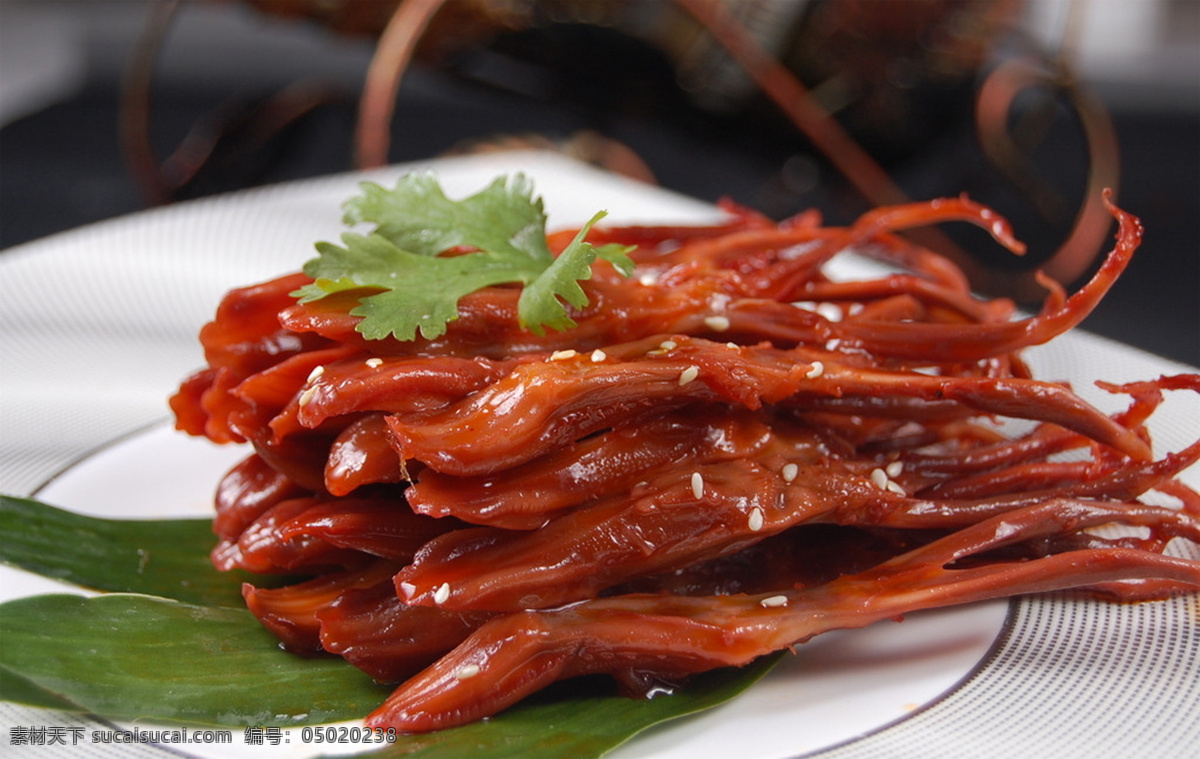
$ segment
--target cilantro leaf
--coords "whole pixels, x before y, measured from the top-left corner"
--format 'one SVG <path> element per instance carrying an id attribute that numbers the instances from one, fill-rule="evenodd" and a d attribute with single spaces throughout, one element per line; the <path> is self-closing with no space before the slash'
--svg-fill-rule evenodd
<path id="1" fill-rule="evenodd" d="M 349 225 L 364 223 L 376 224 L 375 231 L 400 247 L 422 256 L 435 256 L 454 246 L 467 246 L 514 256 L 521 255 L 548 263 L 552 256 L 546 244 L 545 227 L 546 218 L 540 198 L 534 198 L 532 182 L 522 174 L 509 177 L 498 177 L 485 189 L 461 201 L 447 199 L 434 174 L 413 174 L 401 178 L 392 191 L 373 183 L 362 183 L 362 195 L 345 202 L 343 222 Z"/>
<path id="2" fill-rule="evenodd" d="M 581 228 L 572 241 L 563 251 L 537 278 L 526 284 L 518 303 L 518 316 L 523 326 L 541 335 L 543 325 L 559 330 L 565 330 L 575 325 L 562 302 L 581 309 L 588 304 L 588 298 L 577 282 L 591 278 L 591 265 L 598 256 L 607 260 L 620 272 L 626 276 L 632 273 L 635 264 L 627 256 L 628 249 L 618 245 L 606 245 L 598 248 L 584 242 L 587 233 L 605 214 L 600 211 Z"/>
<path id="3" fill-rule="evenodd" d="M 449 200 L 432 174 L 405 175 L 391 191 L 371 182 L 361 185 L 362 194 L 344 204 L 346 224 L 374 224 L 370 234 L 344 233 L 341 246 L 326 242 L 316 244 L 319 257 L 308 261 L 303 270 L 315 280 L 292 294 L 305 304 L 335 293 L 361 289 L 359 304 L 349 312 L 362 318 L 356 329 L 368 339 L 413 340 L 418 332 L 428 340 L 443 335 L 449 322 L 457 318 L 457 303 L 464 295 L 489 286 L 508 283 L 524 285 L 517 307 L 520 327 L 542 334 L 546 327 L 562 330 L 574 325 L 566 307 L 583 308 L 589 302 L 579 282 L 592 277 L 591 266 L 598 257 L 607 260 L 626 276 L 634 270 L 625 245 L 594 246 L 584 241 L 588 231 L 605 214 L 597 213 L 556 258 L 547 247 L 546 218 L 541 199 L 533 197 L 532 184 L 524 175 L 498 178 L 483 190 L 461 201 Z M 453 249 L 455 255 L 441 255 Z"/>

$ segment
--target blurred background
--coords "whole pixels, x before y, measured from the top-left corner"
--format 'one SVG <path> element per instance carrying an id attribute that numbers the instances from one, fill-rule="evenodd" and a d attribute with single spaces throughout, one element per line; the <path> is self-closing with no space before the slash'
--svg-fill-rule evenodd
<path id="1" fill-rule="evenodd" d="M 1094 216 L 1101 185 L 1116 186 L 1120 205 L 1143 219 L 1148 230 L 1143 250 L 1085 328 L 1179 361 L 1200 366 L 1200 0 L 403 0 L 120 0 L 0 0 L 0 250 L 84 224 L 209 194 L 395 162 L 514 147 L 543 147 L 704 200 L 727 197 L 779 219 L 809 208 L 821 209 L 828 223 L 845 223 L 877 203 L 967 193 L 1007 215 L 1031 251 L 1025 259 L 1008 258 L 974 231 L 947 228 L 941 242 L 969 268 L 979 289 L 1033 303 L 1031 266 L 1045 266 L 1069 286 L 1077 286 L 1111 242 L 1109 219 Z"/>

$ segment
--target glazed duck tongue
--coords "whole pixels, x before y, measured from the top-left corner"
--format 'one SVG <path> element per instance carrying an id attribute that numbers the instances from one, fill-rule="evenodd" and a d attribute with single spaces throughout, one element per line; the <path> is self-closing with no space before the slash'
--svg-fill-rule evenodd
<path id="1" fill-rule="evenodd" d="M 724 666 L 737 666 L 831 630 L 860 627 L 920 610 L 1018 594 L 1085 587 L 1130 598 L 1200 589 L 1200 563 L 1089 538 L 1085 546 L 1016 561 L 970 563 L 970 558 L 1030 541 L 1043 545 L 1046 538 L 1065 539 L 1079 530 L 1110 523 L 1149 524 L 1166 534 L 1200 540 L 1200 521 L 1173 510 L 1131 509 L 1125 504 L 1051 502 L 1035 505 L 979 523 L 863 571 L 815 587 L 751 595 L 710 596 L 632 595 L 586 601 L 556 610 L 517 612 L 492 618 L 450 653 L 400 687 L 366 722 L 409 732 L 437 730 L 490 716 L 558 679 L 603 672 L 621 678 L 634 671 L 653 671 L 668 679 Z"/>

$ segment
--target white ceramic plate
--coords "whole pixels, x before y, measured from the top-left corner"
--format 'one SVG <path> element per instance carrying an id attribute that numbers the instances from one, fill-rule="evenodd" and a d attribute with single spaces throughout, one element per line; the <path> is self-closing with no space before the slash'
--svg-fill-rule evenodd
<path id="1" fill-rule="evenodd" d="M 196 335 L 225 290 L 294 269 L 312 255 L 312 242 L 340 234 L 340 204 L 364 178 L 385 183 L 413 168 L 435 169 L 451 197 L 474 192 L 499 173 L 525 171 L 545 199 L 553 227 L 581 222 L 603 207 L 614 222 L 700 221 L 714 216 L 711 206 L 600 172 L 551 154 L 525 153 L 453 159 L 283 185 L 192 202 L 94 225 L 6 251 L 0 257 L 0 324 L 0 489 L 91 514 L 145 517 L 206 516 L 217 477 L 242 453 L 176 434 L 167 426 L 165 400 L 181 378 L 203 363 Z M 613 754 L 620 757 L 728 757 L 772 759 L 802 756 L 1189 756 L 1200 740 L 1200 601 L 1195 596 L 1126 608 L 1053 596 L 910 616 L 905 622 L 824 636 L 812 641 L 743 697 L 719 709 L 649 731 Z M 1143 379 L 1188 368 L 1078 332 L 1030 354 L 1038 375 L 1050 379 Z M 1200 425 L 1200 400 L 1175 396 L 1155 419 L 1155 435 L 1171 451 L 1190 441 Z M 6 728 L 81 724 L 78 717 L 0 704 L 0 720 Z M 63 589 L 53 582 L 0 566 L 0 598 Z M 245 756 L 302 756 L 310 753 L 296 738 L 289 746 L 242 746 Z M 117 751 L 83 740 L 68 753 L 99 756 Z M 229 756 L 229 746 L 217 751 L 192 746 L 196 755 Z M 1116 402 L 1080 386 L 1098 406 Z M 852 260 L 842 265 L 850 276 L 866 265 Z"/>

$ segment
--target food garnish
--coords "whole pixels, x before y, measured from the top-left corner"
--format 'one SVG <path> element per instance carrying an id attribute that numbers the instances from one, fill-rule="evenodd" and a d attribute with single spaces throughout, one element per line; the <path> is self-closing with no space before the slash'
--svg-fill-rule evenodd
<path id="1" fill-rule="evenodd" d="M 302 268 L 315 281 L 294 292 L 302 304 L 347 291 L 358 294 L 359 305 L 349 312 L 361 319 L 356 329 L 369 339 L 412 339 L 418 331 L 427 340 L 443 335 L 447 324 L 458 317 L 457 303 L 465 295 L 489 286 L 511 283 L 524 285 L 516 310 L 521 327 L 540 333 L 546 328 L 565 330 L 574 325 L 564 304 L 583 309 L 589 301 L 577 282 L 590 278 L 592 265 L 598 256 L 628 275 L 633 266 L 623 245 L 592 246 L 584 240 L 590 227 L 606 215 L 598 212 L 556 257 L 546 245 L 546 216 L 541 199 L 533 196 L 533 185 L 525 176 L 499 177 L 486 188 L 460 202 L 448 199 L 433 174 L 405 174 L 390 191 L 374 183 L 362 183 L 362 193 L 344 204 L 346 224 L 374 224 L 371 234 L 344 233 L 341 246 L 326 242 L 317 243 L 318 256 Z"/>

